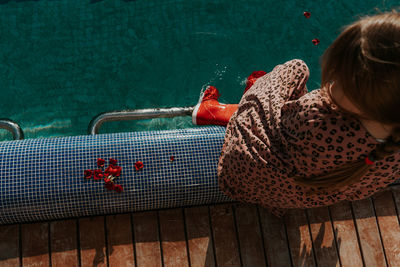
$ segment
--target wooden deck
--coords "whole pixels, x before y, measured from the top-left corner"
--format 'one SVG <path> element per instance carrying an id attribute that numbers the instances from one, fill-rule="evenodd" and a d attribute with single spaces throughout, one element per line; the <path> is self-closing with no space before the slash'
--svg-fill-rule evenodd
<path id="1" fill-rule="evenodd" d="M 258 207 L 236 203 L 125 214 L 15 225 L 0 226 L 0 266 L 148 266 L 152 267 L 163 266 L 253 266 L 320 266 L 324 267 L 339 266 L 400 266 L 400 227 L 399 223 L 400 197 L 400 185 L 396 185 L 370 199 L 350 203 L 346 202 L 330 207 L 311 209 L 305 211 L 297 210 L 290 211 L 281 221 Z"/>

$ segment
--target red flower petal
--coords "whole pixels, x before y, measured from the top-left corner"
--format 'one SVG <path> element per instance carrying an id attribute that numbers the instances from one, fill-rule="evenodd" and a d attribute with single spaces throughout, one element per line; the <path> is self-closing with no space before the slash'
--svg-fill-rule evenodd
<path id="1" fill-rule="evenodd" d="M 312 41 L 314 45 L 318 45 L 320 42 L 320 40 L 316 38 L 312 40 Z"/>
<path id="2" fill-rule="evenodd" d="M 118 164 L 117 163 L 117 160 L 112 158 L 109 159 L 109 164 L 114 165 Z"/>
<path id="3" fill-rule="evenodd" d="M 85 170 L 84 172 L 84 176 L 86 179 L 90 179 L 92 177 L 93 173 L 93 171 L 91 170 Z"/>
<path id="4" fill-rule="evenodd" d="M 120 185 L 114 185 L 114 189 L 117 193 L 121 193 L 123 191 L 123 187 Z"/>
<path id="5" fill-rule="evenodd" d="M 137 161 L 135 164 L 135 167 L 137 171 L 138 171 L 144 167 L 144 165 L 141 161 Z"/>
<path id="6" fill-rule="evenodd" d="M 103 178 L 104 176 L 104 175 L 101 169 L 96 169 L 98 170 L 94 170 L 94 180 L 99 180 Z"/>
<path id="7" fill-rule="evenodd" d="M 105 173 L 107 175 L 111 175 L 116 177 L 121 175 L 121 170 L 123 169 L 119 166 L 118 166 L 111 165 L 106 168 Z"/>
<path id="8" fill-rule="evenodd" d="M 97 164 L 99 167 L 103 167 L 105 163 L 105 160 L 100 158 L 97 159 Z"/>
<path id="9" fill-rule="evenodd" d="M 109 181 L 105 183 L 104 187 L 109 190 L 114 190 L 115 186 L 113 182 L 110 180 Z"/>
<path id="10" fill-rule="evenodd" d="M 302 14 L 308 19 L 309 17 L 310 19 L 311 13 L 307 11 L 306 11 Z"/>
<path id="11" fill-rule="evenodd" d="M 170 160 L 171 162 L 175 160 L 173 155 L 172 157 L 171 155 Z"/>
<path id="12" fill-rule="evenodd" d="M 115 174 L 116 178 L 117 177 L 121 175 L 122 168 L 119 166 L 117 166 L 117 170 Z"/>

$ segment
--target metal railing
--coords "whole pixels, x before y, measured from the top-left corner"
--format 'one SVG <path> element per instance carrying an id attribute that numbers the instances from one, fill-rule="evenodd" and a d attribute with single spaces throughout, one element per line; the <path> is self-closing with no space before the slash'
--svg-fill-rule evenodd
<path id="1" fill-rule="evenodd" d="M 94 117 L 89 124 L 87 132 L 88 134 L 93 135 L 98 134 L 99 130 L 101 126 L 104 122 L 112 121 L 135 120 L 139 120 L 157 118 L 170 118 L 180 116 L 191 116 L 194 109 L 194 107 L 174 107 L 170 108 L 161 108 L 145 109 L 131 110 L 115 111 L 102 113 Z"/>
<path id="2" fill-rule="evenodd" d="M 15 140 L 20 140 L 24 139 L 24 134 L 20 126 L 15 122 L 11 120 L 7 119 L 0 119 L 0 129 L 4 129 L 9 131 L 12 133 L 14 141 Z"/>

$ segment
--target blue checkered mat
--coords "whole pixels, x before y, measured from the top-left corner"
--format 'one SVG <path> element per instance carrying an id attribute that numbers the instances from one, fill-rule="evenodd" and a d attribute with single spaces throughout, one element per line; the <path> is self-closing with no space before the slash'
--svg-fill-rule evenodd
<path id="1" fill-rule="evenodd" d="M 231 201 L 218 189 L 217 178 L 217 164 L 223 142 L 225 128 L 216 126 L 177 130 L 109 134 L 55 138 L 31 139 L 16 141 L 0 142 L 0 224 L 57 219 L 72 217 L 119 213 Z M 117 183 L 123 186 L 124 192 L 118 193 L 104 189 L 104 180 L 84 179 L 84 169 L 97 169 L 97 158 L 109 159 L 113 158 L 118 160 L 118 165 L 122 167 L 122 173 Z M 137 172 L 134 164 L 138 161 L 143 162 L 144 167 Z"/>

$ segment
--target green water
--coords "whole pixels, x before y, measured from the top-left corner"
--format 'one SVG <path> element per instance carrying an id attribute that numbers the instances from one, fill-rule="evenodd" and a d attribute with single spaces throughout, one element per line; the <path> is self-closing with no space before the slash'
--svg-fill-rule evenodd
<path id="1" fill-rule="evenodd" d="M 312 71 L 308 85 L 309 91 L 318 88 L 320 81 L 319 56 L 340 31 L 341 27 L 362 15 L 374 13 L 376 7 L 383 11 L 391 9 L 398 1 L 363 1 L 347 0 L 339 1 L 327 0 L 323 1 L 217 0 L 212 1 L 184 0 L 91 1 L 87 0 L 0 0 L 0 117 L 12 119 L 21 125 L 27 138 L 79 135 L 85 134 L 91 118 L 102 112 L 115 110 L 181 106 L 195 106 L 202 87 L 211 84 L 217 86 L 222 94 L 221 101 L 227 103 L 239 102 L 244 86 L 245 78 L 254 70 L 271 70 L 275 65 L 293 58 L 300 58 L 306 61 Z M 170 119 L 158 119 L 134 122 L 115 122 L 105 124 L 101 132 L 114 132 L 181 128 L 192 127 L 190 117 Z M 11 135 L 4 130 L 0 130 L 0 140 L 11 140 Z M 302 15 L 305 10 L 311 12 L 311 18 L 307 19 Z M 321 39 L 317 47 L 310 41 L 315 38 Z"/>

